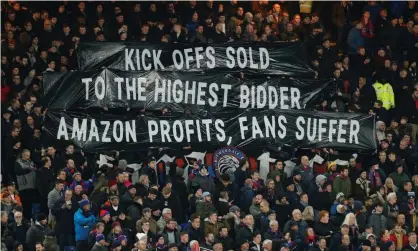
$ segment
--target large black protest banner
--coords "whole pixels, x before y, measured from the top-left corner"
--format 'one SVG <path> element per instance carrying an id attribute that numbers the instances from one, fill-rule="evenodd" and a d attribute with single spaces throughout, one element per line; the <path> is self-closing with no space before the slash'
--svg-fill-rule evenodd
<path id="1" fill-rule="evenodd" d="M 373 149 L 375 145 L 373 130 L 373 117 L 366 115 L 335 113 L 324 113 L 300 110 L 270 110 L 261 112 L 255 111 L 244 111 L 240 113 L 231 113 L 207 114 L 194 114 L 175 117 L 171 116 L 154 116 L 150 113 L 145 116 L 130 114 L 112 114 L 106 113 L 94 115 L 77 112 L 49 112 L 46 121 L 47 126 L 46 130 L 60 140 L 71 140 L 85 151 L 118 149 L 131 150 L 146 149 L 151 146 L 155 147 L 179 149 L 185 146 L 191 146 L 195 149 L 214 149 L 220 146 L 233 146 L 248 150 L 253 149 L 276 149 L 283 144 L 304 148 L 309 147 L 316 148 L 329 147 L 341 149 L 355 148 L 361 150 Z"/>
<path id="2" fill-rule="evenodd" d="M 262 44 L 253 42 L 243 43 L 233 43 L 202 45 L 172 44 L 168 45 L 141 43 L 88 43 L 80 44 L 77 52 L 79 71 L 94 70 L 103 67 L 116 70 L 127 71 L 163 71 L 212 72 L 221 72 L 232 73 L 236 72 L 257 73 L 265 76 L 270 75 L 291 76 L 308 78 L 312 78 L 316 75 L 308 62 L 307 54 L 302 43 L 268 43 Z"/>
<path id="3" fill-rule="evenodd" d="M 234 146 L 244 150 L 259 149 L 275 149 L 284 144 L 294 147 L 330 147 L 342 149 L 353 148 L 367 150 L 375 148 L 373 117 L 368 115 L 312 112 L 312 108 L 322 98 L 332 95 L 336 85 L 331 81 L 317 80 L 301 77 L 312 75 L 312 71 L 304 65 L 306 61 L 292 57 L 296 44 L 281 44 L 276 51 L 270 46 L 250 44 L 232 44 L 189 48 L 184 45 L 173 45 L 156 47 L 134 44 L 104 43 L 100 44 L 82 44 L 78 53 L 80 71 L 65 73 L 46 73 L 43 80 L 43 99 L 48 110 L 45 125 L 46 131 L 56 139 L 62 141 L 71 141 L 87 152 L 117 149 L 137 151 L 153 147 L 179 149 L 185 146 L 191 146 L 195 149 L 214 149 L 224 146 Z"/>
<path id="4" fill-rule="evenodd" d="M 162 71 L 130 72 L 107 69 L 100 69 L 86 72 L 54 73 L 45 75 L 43 89 L 45 104 L 50 111 L 63 109 L 68 110 L 82 110 L 94 108 L 137 108 L 152 111 L 168 108 L 170 112 L 183 114 L 186 108 L 193 111 L 204 108 L 209 112 L 225 112 L 229 109 L 293 109 L 313 108 L 324 95 L 332 95 L 330 91 L 335 85 L 332 80 L 324 81 L 320 80 L 282 77 L 241 79 L 230 74 L 217 73 L 205 74 L 197 74 L 189 72 L 166 72 Z M 249 74 L 245 76 L 253 76 Z"/>

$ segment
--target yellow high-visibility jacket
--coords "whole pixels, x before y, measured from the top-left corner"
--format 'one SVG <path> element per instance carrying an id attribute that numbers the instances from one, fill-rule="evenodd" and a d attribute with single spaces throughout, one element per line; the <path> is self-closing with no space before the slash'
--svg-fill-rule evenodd
<path id="1" fill-rule="evenodd" d="M 313 2 L 312 0 L 301 0 L 300 2 L 299 0 L 300 9 L 300 13 L 309 14 L 311 13 Z"/>
<path id="2" fill-rule="evenodd" d="M 383 107 L 387 110 L 392 109 L 390 108 L 395 108 L 395 99 L 393 90 L 392 86 L 388 83 L 384 83 L 384 84 L 377 82 L 376 81 L 373 85 L 374 88 L 376 93 L 377 100 L 381 100 L 383 104 Z"/>

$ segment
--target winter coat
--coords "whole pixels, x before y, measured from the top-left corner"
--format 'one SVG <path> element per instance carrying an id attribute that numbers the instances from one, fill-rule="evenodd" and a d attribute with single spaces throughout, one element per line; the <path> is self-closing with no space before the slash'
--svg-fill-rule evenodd
<path id="1" fill-rule="evenodd" d="M 52 170 L 48 168 L 43 167 L 39 169 L 38 169 L 36 173 L 36 186 L 38 191 L 41 198 L 47 198 L 48 194 L 55 186 L 55 181 L 56 177 L 54 177 Z"/>
<path id="2" fill-rule="evenodd" d="M 237 230 L 236 235 L 236 243 L 244 243 L 242 242 L 246 241 L 250 242 L 253 238 L 253 233 L 255 229 L 251 230 L 248 226 L 243 226 Z"/>
<path id="3" fill-rule="evenodd" d="M 150 227 L 149 231 L 156 235 L 157 231 L 157 222 L 151 217 L 152 218 L 148 220 Z M 137 232 L 141 232 L 142 230 L 141 228 L 142 222 L 147 221 L 145 218 L 140 218 L 136 223 L 136 230 Z"/>
<path id="4" fill-rule="evenodd" d="M 54 188 L 54 189 L 49 192 L 47 196 L 48 202 L 48 207 L 50 210 L 50 215 L 52 212 L 52 210 L 57 202 L 62 198 L 60 191 Z"/>
<path id="5" fill-rule="evenodd" d="M 17 180 L 17 184 L 20 191 L 28 189 L 36 189 L 36 174 L 34 170 L 34 164 L 32 160 L 28 160 L 26 161 L 21 158 L 16 159 L 15 167 L 15 171 Z"/>
<path id="6" fill-rule="evenodd" d="M 401 235 L 402 246 L 406 246 L 409 243 L 408 238 L 408 237 L 405 231 L 403 229 L 402 237 Z M 390 235 L 390 239 L 394 244 L 395 242 L 395 246 L 397 246 L 397 237 L 395 233 L 393 233 Z"/>
<path id="7" fill-rule="evenodd" d="M 374 211 L 373 209 L 372 214 L 369 218 L 369 222 L 368 222 L 373 228 L 373 229 L 375 236 L 380 236 L 382 232 L 382 230 L 387 229 L 387 220 L 385 216 L 381 213 L 376 213 L 375 209 Z"/>
<path id="8" fill-rule="evenodd" d="M 249 176 L 247 171 L 243 171 L 243 170 L 239 168 L 240 169 L 236 169 L 234 173 L 235 181 L 235 182 L 238 186 L 239 187 L 243 187 L 246 179 L 247 179 L 251 176 Z"/>
<path id="9" fill-rule="evenodd" d="M 64 207 L 62 206 L 66 204 L 64 196 L 63 198 L 62 196 L 55 204 L 51 212 L 56 218 L 56 227 L 55 229 L 57 236 L 61 234 L 65 234 L 74 235 L 75 232 L 74 217 L 75 212 L 77 211 L 79 206 L 77 202 L 74 198 L 72 198 L 71 203 L 71 208 L 69 209 L 66 207 L 62 208 Z"/>
<path id="10" fill-rule="evenodd" d="M 398 172 L 394 172 L 390 174 L 389 177 L 392 178 L 392 179 L 394 183 L 397 187 L 403 187 L 404 183 L 410 181 L 410 180 L 409 176 L 405 173 L 403 172 L 399 174 Z"/>
<path id="11" fill-rule="evenodd" d="M 384 206 L 383 213 L 386 218 L 386 222 L 387 221 L 386 225 L 388 229 L 392 229 L 393 228 L 395 223 L 396 223 L 397 217 L 400 211 L 399 208 L 400 207 L 396 204 L 392 204 L 388 203 Z"/>
<path id="12" fill-rule="evenodd" d="M 58 245 L 57 244 L 57 238 L 54 236 L 45 236 L 44 242 L 43 242 L 45 249 L 45 250 L 50 251 L 58 251 L 60 250 Z"/>
<path id="13" fill-rule="evenodd" d="M 349 53 L 355 54 L 358 48 L 365 45 L 364 40 L 364 39 L 361 34 L 361 30 L 360 30 L 355 27 L 353 27 L 349 32 L 348 34 L 347 43 L 349 47 Z"/>
<path id="14" fill-rule="evenodd" d="M 335 179 L 333 183 L 333 191 L 337 194 L 341 192 L 342 193 L 347 197 L 351 196 L 352 194 L 351 190 L 352 188 L 351 181 L 349 177 L 343 178 L 342 177 L 338 175 Z"/>
<path id="15" fill-rule="evenodd" d="M 329 236 L 330 237 L 333 230 L 333 228 L 331 224 L 325 224 L 321 222 L 315 222 L 313 228 L 315 232 L 318 237 L 318 238 L 325 237 Z M 327 239 L 329 239 L 328 237 Z"/>
<path id="16" fill-rule="evenodd" d="M 214 224 L 210 222 L 205 222 L 204 225 L 204 234 L 206 235 L 208 233 L 213 233 L 215 237 L 216 236 L 217 236 L 222 227 L 227 227 L 228 229 L 230 228 L 226 220 L 222 222 L 217 222 Z"/>
<path id="17" fill-rule="evenodd" d="M 201 228 L 197 229 L 196 229 L 191 226 L 190 227 L 187 232 L 189 236 L 189 239 L 190 241 L 195 240 L 199 242 L 203 240 L 204 238 L 204 234 Z"/>
<path id="18" fill-rule="evenodd" d="M 17 241 L 21 243 L 26 243 L 26 234 L 28 230 L 31 227 L 26 222 L 22 221 L 22 225 L 18 227 L 16 222 L 9 224 L 8 229 L 10 229 L 12 236 L 14 241 Z"/>
<path id="19" fill-rule="evenodd" d="M 26 235 L 26 240 L 27 246 L 29 249 L 30 250 L 35 250 L 35 246 L 37 242 L 43 242 L 45 238 L 45 236 L 50 230 L 47 226 L 43 226 L 38 222 L 36 221 L 29 229 Z"/>
<path id="20" fill-rule="evenodd" d="M 132 219 L 133 222 L 137 222 L 141 217 L 142 216 L 142 212 L 143 206 L 140 204 L 135 202 L 128 207 L 126 211 L 128 216 Z"/>
<path id="21" fill-rule="evenodd" d="M 126 191 L 125 194 L 122 195 L 120 199 L 121 204 L 125 207 L 123 208 L 127 208 L 134 203 L 133 197 L 134 198 L 129 192 L 130 191 Z"/>
<path id="22" fill-rule="evenodd" d="M 219 236 L 215 239 L 215 243 L 222 243 L 222 246 L 224 250 L 232 250 L 234 247 L 234 241 L 230 236 L 224 237 Z"/>
<path id="23" fill-rule="evenodd" d="M 214 205 L 210 202 L 198 201 L 196 204 L 196 213 L 199 214 L 202 220 L 208 217 L 210 213 L 214 212 L 218 212 L 217 211 Z"/>
<path id="24" fill-rule="evenodd" d="M 213 179 L 209 174 L 206 176 L 201 176 L 199 173 L 193 180 L 191 183 L 192 188 L 193 187 L 197 187 L 201 188 L 203 192 L 208 192 L 212 194 L 214 193 L 215 189 L 215 185 Z"/>
<path id="25" fill-rule="evenodd" d="M 161 204 L 162 206 L 161 211 L 165 208 L 169 208 L 172 210 L 172 214 L 173 218 L 175 218 L 178 223 L 178 224 L 182 224 L 186 222 L 185 213 L 184 213 L 182 205 L 180 203 L 178 196 L 172 192 L 170 196 L 167 199 L 163 198 L 161 200 Z"/>
<path id="26" fill-rule="evenodd" d="M 359 200 L 363 201 L 364 198 L 369 196 L 370 194 L 370 181 L 361 179 L 362 178 L 358 178 L 356 181 L 354 188 L 354 193 L 356 198 Z"/>
<path id="27" fill-rule="evenodd" d="M 87 241 L 89 232 L 93 229 L 93 226 L 96 222 L 96 217 L 92 214 L 90 214 L 87 218 L 84 214 L 83 210 L 80 207 L 74 215 L 75 233 L 75 237 L 76 241 L 80 241 L 83 240 Z"/>
<path id="28" fill-rule="evenodd" d="M 86 181 L 80 180 L 82 181 L 78 182 L 74 180 L 73 181 L 70 185 L 70 187 L 73 191 L 74 189 L 77 185 L 81 185 L 84 191 L 86 192 L 90 192 L 92 190 L 93 186 L 90 182 L 91 181 Z"/>
<path id="29" fill-rule="evenodd" d="M 175 243 L 179 243 L 180 241 L 180 235 L 179 231 L 175 230 L 173 231 L 174 235 Z M 164 243 L 168 244 L 169 243 L 168 240 L 168 234 L 167 229 L 165 230 L 160 234 L 164 237 Z"/>
<path id="30" fill-rule="evenodd" d="M 395 98 L 392 86 L 388 83 L 384 83 L 384 84 L 377 82 L 376 81 L 373 85 L 374 90 L 375 89 L 377 100 L 381 100 L 383 102 L 383 106 L 381 106 L 387 110 L 388 110 L 392 108 L 395 108 Z"/>
<path id="31" fill-rule="evenodd" d="M 299 171 L 301 175 L 302 178 L 301 182 L 300 182 L 304 190 L 306 189 L 306 191 L 309 187 L 314 177 L 313 168 L 309 166 L 305 168 L 306 167 L 300 166 L 298 166 L 295 170 Z"/>
<path id="32" fill-rule="evenodd" d="M 148 166 L 145 168 L 141 168 L 141 175 L 143 174 L 148 175 L 149 180 L 151 185 L 157 184 L 157 175 L 155 169 L 152 168 Z"/>
<path id="33" fill-rule="evenodd" d="M 103 246 L 99 244 L 96 243 L 91 250 L 92 251 L 107 251 L 109 250 L 107 246 Z"/>
<path id="34" fill-rule="evenodd" d="M 253 199 L 255 195 L 253 189 L 250 187 L 246 185 L 244 185 L 241 189 L 241 199 L 239 203 L 238 204 L 239 206 L 243 211 L 248 213 L 249 211 L 249 207 L 251 206 L 252 202 Z"/>
<path id="35" fill-rule="evenodd" d="M 340 28 L 342 28 L 346 22 L 346 20 L 344 8 L 340 2 L 336 2 L 338 3 L 334 3 L 332 7 L 332 23 L 336 26 Z"/>

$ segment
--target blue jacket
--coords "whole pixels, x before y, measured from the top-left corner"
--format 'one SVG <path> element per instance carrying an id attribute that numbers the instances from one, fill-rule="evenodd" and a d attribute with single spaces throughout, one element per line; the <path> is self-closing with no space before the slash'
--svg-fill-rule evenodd
<path id="1" fill-rule="evenodd" d="M 356 27 L 353 27 L 348 34 L 347 43 L 349 46 L 349 53 L 354 54 L 355 54 L 359 46 L 364 46 L 364 40 L 362 36 L 361 35 L 361 30 L 356 29 Z"/>
<path id="2" fill-rule="evenodd" d="M 89 217 L 85 217 L 81 208 L 77 210 L 77 211 L 74 215 L 75 233 L 76 237 L 76 241 L 85 240 L 86 240 L 87 242 L 89 233 L 93 228 L 93 224 L 96 223 L 96 218 L 92 213 Z"/>

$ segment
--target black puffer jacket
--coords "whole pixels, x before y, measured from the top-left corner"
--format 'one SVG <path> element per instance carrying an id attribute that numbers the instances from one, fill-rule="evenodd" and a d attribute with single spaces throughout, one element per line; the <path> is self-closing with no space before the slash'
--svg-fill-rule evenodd
<path id="1" fill-rule="evenodd" d="M 46 234 L 50 232 L 50 229 L 46 226 L 41 225 L 39 222 L 35 222 L 29 229 L 26 236 L 26 241 L 29 251 L 35 251 L 35 246 L 37 242 L 39 242 L 43 243 Z"/>

